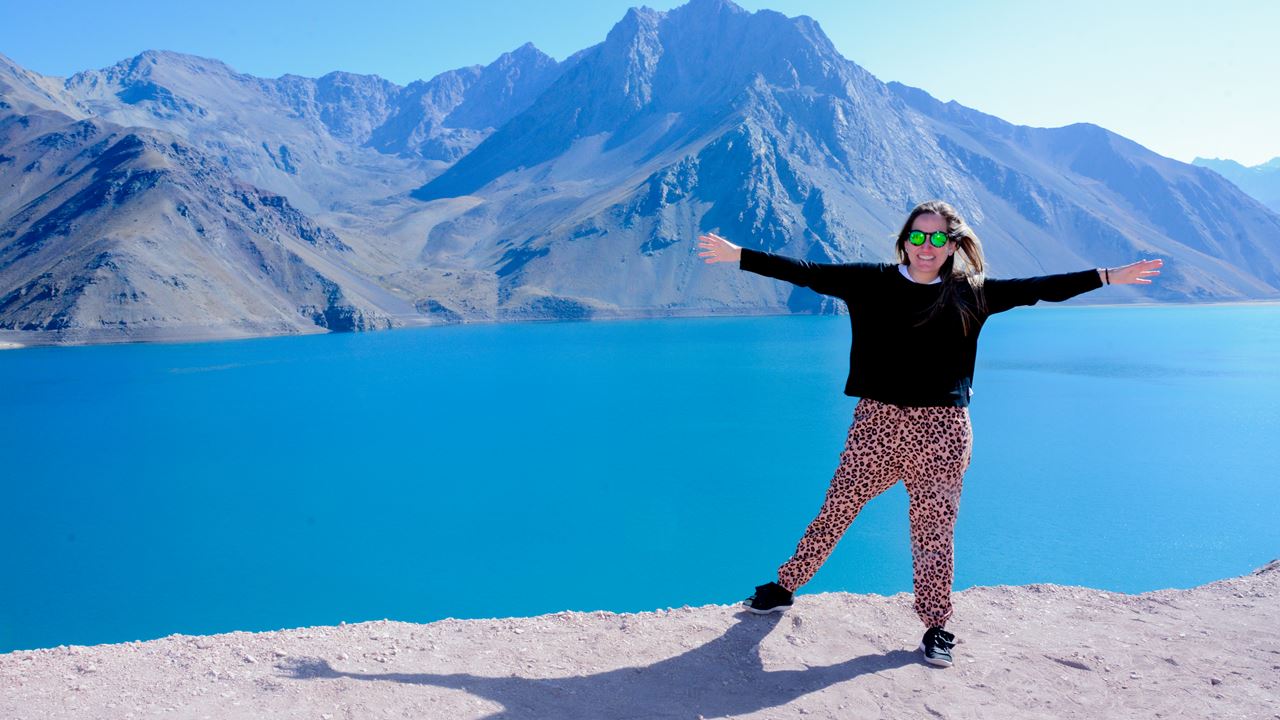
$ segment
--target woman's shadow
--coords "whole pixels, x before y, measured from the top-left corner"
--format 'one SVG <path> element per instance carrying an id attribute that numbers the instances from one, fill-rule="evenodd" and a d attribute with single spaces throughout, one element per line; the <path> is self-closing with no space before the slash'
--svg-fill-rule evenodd
<path id="1" fill-rule="evenodd" d="M 804 695 L 859 676 L 916 663 L 918 654 L 902 649 L 854 658 L 834 665 L 806 667 L 802 670 L 764 670 L 758 647 L 782 617 L 778 615 L 760 617 L 742 611 L 737 622 L 720 637 L 680 655 L 641 667 L 626 667 L 586 676 L 555 678 L 488 677 L 464 673 L 450 674 L 362 673 L 338 671 L 320 658 L 291 658 L 276 665 L 293 679 L 346 678 L 432 685 L 460 690 L 501 703 L 505 709 L 484 720 L 502 720 L 646 717 L 716 717 L 739 715 L 785 704 Z"/>

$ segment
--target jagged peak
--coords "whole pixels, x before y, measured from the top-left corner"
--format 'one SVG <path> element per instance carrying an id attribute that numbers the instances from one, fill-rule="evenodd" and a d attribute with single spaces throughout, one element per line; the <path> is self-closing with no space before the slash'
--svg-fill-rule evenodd
<path id="1" fill-rule="evenodd" d="M 203 73 L 214 72 L 236 77 L 244 75 L 220 60 L 173 51 L 151 49 L 121 60 L 110 66 L 96 70 L 77 72 L 66 80 L 68 87 L 81 81 L 88 76 L 103 75 L 120 82 L 127 82 L 150 77 L 155 68 L 170 67 L 193 69 Z"/>
<path id="2" fill-rule="evenodd" d="M 524 60 L 532 59 L 537 60 L 549 59 L 554 61 L 554 58 L 548 55 L 535 46 L 533 42 L 530 41 L 525 43 L 513 50 L 503 54 L 503 56 L 508 56 Z"/>
<path id="3" fill-rule="evenodd" d="M 224 71 L 229 74 L 236 75 L 241 74 L 221 60 L 176 51 L 151 49 L 144 51 L 133 58 L 122 61 L 116 64 L 127 63 L 135 65 L 146 63 L 152 65 L 173 64 L 206 68 L 213 68 Z"/>
<path id="4" fill-rule="evenodd" d="M 1192 165 L 1219 166 L 1223 166 L 1242 170 L 1251 169 L 1236 161 L 1229 158 L 1208 158 L 1197 156 L 1192 161 Z"/>
<path id="5" fill-rule="evenodd" d="M 394 88 L 400 88 L 395 83 L 375 74 L 362 74 L 339 70 L 330 72 L 316 79 L 317 84 L 356 86 L 379 85 Z"/>
<path id="6" fill-rule="evenodd" d="M 605 39 L 605 44 L 610 45 L 629 42 L 637 33 L 645 30 L 654 31 L 662 19 L 666 14 L 647 7 L 633 7 L 628 9 L 623 18 L 611 28 Z"/>
<path id="7" fill-rule="evenodd" d="M 551 66 L 558 64 L 556 60 L 539 49 L 531 42 L 527 42 L 517 48 L 503 54 L 483 68 L 487 71 L 515 66 L 522 68 L 526 67 Z"/>
<path id="8" fill-rule="evenodd" d="M 672 16 L 682 16 L 695 17 L 701 19 L 717 16 L 723 13 L 734 14 L 753 14 L 730 0 L 691 0 L 684 5 L 674 8 L 665 14 Z"/>
<path id="9" fill-rule="evenodd" d="M 428 79 L 417 79 L 409 83 L 406 88 L 415 91 L 419 91 L 452 78 L 467 76 L 472 78 L 466 82 L 471 82 L 488 72 L 500 71 L 513 65 L 519 67 L 555 65 L 559 64 L 554 58 L 538 49 L 532 42 L 527 42 L 512 50 L 504 53 L 488 64 L 476 64 L 455 68 L 441 72 Z"/>

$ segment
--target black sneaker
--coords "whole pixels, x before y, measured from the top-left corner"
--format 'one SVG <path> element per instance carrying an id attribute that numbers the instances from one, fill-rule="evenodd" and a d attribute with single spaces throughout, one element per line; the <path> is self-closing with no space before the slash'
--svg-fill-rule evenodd
<path id="1" fill-rule="evenodd" d="M 753 595 L 743 601 L 743 605 L 751 612 L 758 614 L 765 614 L 773 612 L 782 612 L 789 608 L 793 605 L 793 593 L 775 582 L 770 582 L 764 585 L 757 586 Z"/>
<path id="2" fill-rule="evenodd" d="M 934 665 L 948 667 L 952 665 L 952 659 L 951 650 L 956 643 L 955 635 L 939 627 L 935 627 L 927 630 L 918 649 L 924 652 L 925 661 Z"/>

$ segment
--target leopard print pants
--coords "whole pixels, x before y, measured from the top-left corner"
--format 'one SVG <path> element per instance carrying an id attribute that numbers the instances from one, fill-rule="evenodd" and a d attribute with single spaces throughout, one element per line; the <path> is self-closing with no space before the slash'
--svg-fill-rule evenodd
<path id="1" fill-rule="evenodd" d="M 953 610 L 950 597 L 953 580 L 953 539 L 963 476 L 970 463 L 973 438 L 969 412 L 967 407 L 903 407 L 862 397 L 855 407 L 854 417 L 839 464 L 818 516 L 809 524 L 792 557 L 778 569 L 779 584 L 792 592 L 810 580 L 821 566 L 864 504 L 903 479 L 909 496 L 909 514 L 916 614 L 927 627 L 944 627 Z"/>

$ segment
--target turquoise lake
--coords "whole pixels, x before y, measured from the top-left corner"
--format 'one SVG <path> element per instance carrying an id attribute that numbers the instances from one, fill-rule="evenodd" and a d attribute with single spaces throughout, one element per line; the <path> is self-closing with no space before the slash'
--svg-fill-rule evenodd
<path id="1" fill-rule="evenodd" d="M 847 318 L 806 316 L 461 326 L 197 344 L 38 348 L 0 353 L 0 544 L 0 651 L 347 622 L 534 615 L 568 609 L 630 611 L 738 601 L 775 574 L 818 509 L 842 449 L 856 400 L 843 395 L 850 332 Z M 982 334 L 971 409 L 976 443 L 957 522 L 956 586 L 1050 582 L 1129 592 L 1191 586 L 1249 572 L 1279 555 L 1280 305 L 1075 307 L 1037 305 L 992 317 Z M 801 592 L 898 593 L 912 588 L 905 492 L 901 483 L 866 506 L 826 565 Z"/>

